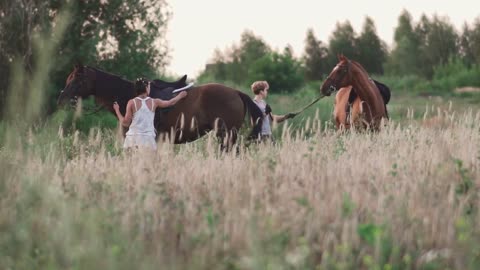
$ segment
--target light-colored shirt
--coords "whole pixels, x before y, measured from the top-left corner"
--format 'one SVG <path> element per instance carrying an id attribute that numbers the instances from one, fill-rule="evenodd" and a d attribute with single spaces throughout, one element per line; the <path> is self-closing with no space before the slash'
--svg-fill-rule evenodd
<path id="1" fill-rule="evenodd" d="M 263 119 L 261 131 L 261 135 L 270 135 L 272 134 L 271 127 L 271 121 L 270 116 L 266 114 L 266 102 L 263 100 L 258 100 L 254 99 L 254 101 L 261 111 L 262 111 L 263 115 Z"/>
<path id="2" fill-rule="evenodd" d="M 152 109 L 147 107 L 146 101 L 151 97 L 147 97 L 143 99 L 137 96 L 136 99 L 141 100 L 141 106 L 138 110 L 135 101 L 134 103 L 136 111 L 133 115 L 132 122 L 127 133 L 126 134 L 127 136 L 136 135 L 151 136 L 155 137 L 154 119 L 155 113 Z M 153 101 L 152 106 L 153 108 Z"/>

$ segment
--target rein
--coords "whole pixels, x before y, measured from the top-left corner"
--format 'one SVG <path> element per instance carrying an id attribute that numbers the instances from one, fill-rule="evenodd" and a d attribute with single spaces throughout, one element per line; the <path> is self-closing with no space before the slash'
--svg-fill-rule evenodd
<path id="1" fill-rule="evenodd" d="M 92 115 L 97 113 L 103 109 L 105 108 L 102 106 L 97 106 L 97 108 L 92 112 L 85 113 L 84 115 Z"/>
<path id="2" fill-rule="evenodd" d="M 92 115 L 97 113 L 103 109 L 104 107 L 102 105 L 98 105 L 93 111 L 89 112 L 85 112 L 84 115 Z M 93 80 L 95 83 L 97 76 L 95 69 L 90 69 L 90 70 L 93 74 Z M 86 81 L 85 77 L 84 77 L 81 82 L 82 86 L 87 82 L 84 81 Z M 97 94 L 96 93 L 96 89 L 94 89 L 93 95 Z M 89 67 L 85 67 L 85 68 L 88 72 L 89 68 Z"/>
<path id="3" fill-rule="evenodd" d="M 349 60 L 345 69 L 343 70 L 341 75 L 340 78 L 336 78 L 336 80 L 334 80 L 330 87 L 331 88 L 333 87 L 334 92 L 335 91 L 339 82 L 341 82 L 347 74 L 350 68 L 350 64 L 351 64 L 350 60 Z M 294 116 L 295 116 L 301 113 L 314 104 L 324 97 L 326 96 L 324 95 L 322 95 L 318 97 L 309 104 L 305 106 L 305 107 L 298 111 L 293 113 L 290 113 Z M 332 80 L 331 78 L 327 78 L 327 80 Z"/>
<path id="4" fill-rule="evenodd" d="M 305 106 L 305 107 L 298 111 L 293 113 L 291 113 L 295 116 L 301 113 L 306 110 L 306 109 L 310 107 L 324 97 L 326 96 L 324 95 L 322 95 L 318 97 L 309 104 Z"/>
<path id="5" fill-rule="evenodd" d="M 329 76 L 326 80 L 327 81 L 332 81 L 330 87 L 329 87 L 332 93 L 338 90 L 338 85 L 345 77 L 348 73 L 350 69 L 351 62 L 352 61 L 348 60 L 347 65 L 340 75 L 340 77 L 334 79 L 333 81 Z"/>

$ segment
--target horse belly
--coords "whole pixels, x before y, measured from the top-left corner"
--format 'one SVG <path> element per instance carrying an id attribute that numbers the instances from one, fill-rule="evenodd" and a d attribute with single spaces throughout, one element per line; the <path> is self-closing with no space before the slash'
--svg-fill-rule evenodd
<path id="1" fill-rule="evenodd" d="M 237 93 L 233 91 L 227 91 L 224 93 L 215 92 L 202 90 L 204 91 L 199 91 L 190 97 L 190 93 L 184 102 L 180 102 L 168 113 L 166 126 L 170 132 L 174 131 L 175 137 L 175 143 L 182 143 L 196 140 L 220 125 L 228 130 L 240 128 L 243 122 L 245 111 L 243 103 L 241 99 Z"/>
<path id="2" fill-rule="evenodd" d="M 194 105 L 185 106 L 181 106 L 177 107 L 171 112 L 172 114 L 169 118 L 169 124 L 170 128 L 175 134 L 175 143 L 181 143 L 193 141 L 197 139 L 206 134 L 206 128 L 204 124 L 204 117 L 201 109 Z"/>

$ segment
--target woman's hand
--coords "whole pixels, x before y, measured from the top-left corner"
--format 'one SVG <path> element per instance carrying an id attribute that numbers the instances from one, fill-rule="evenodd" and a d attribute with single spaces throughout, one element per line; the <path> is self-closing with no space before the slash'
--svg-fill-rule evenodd
<path id="1" fill-rule="evenodd" d="M 288 113 L 285 115 L 285 119 L 289 119 L 293 118 L 298 114 L 296 113 Z"/>
<path id="2" fill-rule="evenodd" d="M 181 99 L 187 96 L 187 92 L 186 91 L 182 91 L 177 95 L 180 96 L 180 100 Z"/>
<path id="3" fill-rule="evenodd" d="M 113 108 L 116 112 L 119 111 L 119 106 L 117 102 L 114 102 L 113 104 Z"/>

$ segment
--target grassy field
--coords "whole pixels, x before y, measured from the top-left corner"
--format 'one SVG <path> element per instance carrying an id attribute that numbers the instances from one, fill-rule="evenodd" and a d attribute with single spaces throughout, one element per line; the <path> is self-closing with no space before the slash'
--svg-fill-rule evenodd
<path id="1" fill-rule="evenodd" d="M 362 269 L 480 269 L 479 189 L 480 131 L 479 95 L 474 93 L 458 95 L 444 94 L 440 96 L 430 96 L 433 91 L 423 91 L 424 82 L 414 77 L 398 80 L 390 78 L 389 85 L 395 81 L 389 111 L 392 120 L 378 133 L 358 132 L 339 134 L 333 130 L 331 119 L 333 97 L 324 99 L 287 123 L 275 128 L 276 144 L 241 146 L 239 153 L 221 153 L 215 138 L 210 135 L 195 142 L 177 146 L 160 141 L 156 153 L 128 153 L 121 150 L 122 138 L 114 128 L 117 119 L 107 114 L 81 115 L 77 112 L 58 111 L 45 119 L 42 114 L 52 66 L 52 57 L 56 57 L 55 39 L 38 43 L 41 52 L 32 73 L 24 71 L 19 63 L 13 63 L 12 81 L 4 121 L 0 123 L 0 269 Z M 311 85 L 291 95 L 272 94 L 267 98 L 276 115 L 299 110 L 317 96 L 318 85 Z M 65 12 L 55 26 L 55 36 L 62 36 L 70 16 Z M 17 93 L 18 89 L 27 89 L 25 96 Z"/>
<path id="2" fill-rule="evenodd" d="M 330 121 L 333 98 L 323 100 L 288 124 L 279 126 L 275 131 L 279 144 L 242 147 L 239 154 L 219 152 L 215 138 L 208 136 L 196 142 L 178 146 L 160 142 L 157 153 L 125 153 L 120 150 L 121 138 L 112 130 L 91 130 L 89 136 L 79 132 L 69 133 L 58 128 L 61 116 L 47 125 L 29 131 L 5 124 L 0 125 L 0 269 L 478 269 L 480 265 L 480 240 L 479 217 L 480 113 L 464 98 L 448 98 L 413 96 L 393 96 L 389 108 L 392 121 L 378 134 L 352 132 L 341 135 L 333 131 Z M 311 89 L 294 96 L 273 95 L 268 98 L 277 114 L 297 110 L 311 101 L 316 92 Z"/>

